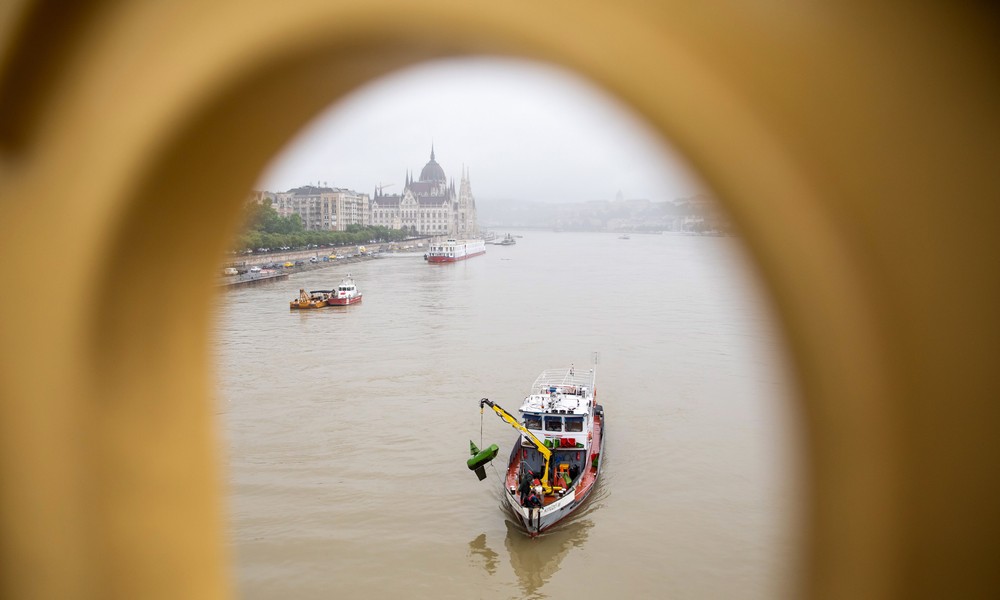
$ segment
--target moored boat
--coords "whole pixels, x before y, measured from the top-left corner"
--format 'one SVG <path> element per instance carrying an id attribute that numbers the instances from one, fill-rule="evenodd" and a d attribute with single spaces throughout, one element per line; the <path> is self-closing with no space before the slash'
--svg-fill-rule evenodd
<path id="1" fill-rule="evenodd" d="M 480 401 L 481 410 L 488 406 L 505 421 L 520 432 L 510 455 L 504 479 L 506 502 L 532 537 L 536 536 L 570 514 L 589 497 L 599 479 L 605 435 L 604 408 L 596 403 L 596 367 L 580 374 L 571 368 L 544 370 L 535 381 L 519 410 L 522 416 L 520 421 L 498 405 L 485 398 Z M 488 448 L 470 458 L 468 464 L 482 479 L 485 475 L 481 470 L 492 458 Z"/>
<path id="2" fill-rule="evenodd" d="M 327 300 L 327 304 L 331 306 L 344 306 L 361 302 L 362 296 L 350 274 L 348 274 L 341 282 L 336 289 L 332 291 Z"/>
<path id="3" fill-rule="evenodd" d="M 448 239 L 447 241 L 431 245 L 427 254 L 426 259 L 432 263 L 442 263 L 455 262 L 477 256 L 485 253 L 485 241 L 481 239 L 463 240 Z"/>
<path id="4" fill-rule="evenodd" d="M 326 306 L 332 290 L 317 290 L 306 292 L 306 289 L 300 289 L 298 297 L 290 301 L 290 309 L 312 309 Z"/>
<path id="5" fill-rule="evenodd" d="M 505 246 L 515 245 L 516 241 L 512 235 L 509 232 L 503 239 L 503 240 L 498 243 L 498 245 Z"/>

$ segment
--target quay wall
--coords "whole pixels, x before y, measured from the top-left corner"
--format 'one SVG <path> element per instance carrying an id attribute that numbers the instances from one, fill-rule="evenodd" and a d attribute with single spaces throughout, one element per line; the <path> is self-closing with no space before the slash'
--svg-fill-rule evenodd
<path id="1" fill-rule="evenodd" d="M 246 268 L 254 266 L 259 266 L 269 263 L 283 263 L 289 261 L 293 262 L 297 260 L 307 261 L 314 257 L 321 259 L 334 254 L 343 256 L 347 254 L 357 253 L 359 246 L 364 246 L 368 252 L 419 251 L 425 251 L 428 246 L 435 241 L 445 239 L 440 236 L 428 236 L 397 242 L 392 242 L 331 247 L 249 254 L 231 255 L 221 264 L 220 268 L 230 267 L 239 268 Z M 422 243 L 422 247 L 417 246 Z"/>
<path id="2" fill-rule="evenodd" d="M 259 273 L 251 273 L 247 272 L 237 275 L 220 277 L 218 285 L 229 289 L 239 287 L 256 285 L 284 280 L 291 274 L 299 273 L 377 259 L 381 256 L 398 252 L 402 255 L 418 255 L 427 247 L 426 242 L 424 248 L 410 247 L 409 243 L 394 250 L 373 250 L 381 253 L 373 255 L 360 255 L 352 257 L 326 261 L 320 260 L 315 263 L 306 262 L 301 266 L 269 270 Z M 300 260 L 314 256 L 311 250 L 306 256 L 299 252 L 294 252 L 262 255 L 256 264 L 279 263 L 289 260 Z M 239 262 L 225 265 L 240 268 L 247 268 L 255 264 Z M 320 257 L 330 255 L 321 252 Z M 290 258 L 278 258 L 285 255 Z M 377 248 L 377 245 L 370 248 Z"/>

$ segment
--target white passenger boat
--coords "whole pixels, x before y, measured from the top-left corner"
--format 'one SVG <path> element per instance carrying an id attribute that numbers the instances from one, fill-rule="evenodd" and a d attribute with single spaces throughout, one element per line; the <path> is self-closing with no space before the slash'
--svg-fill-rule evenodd
<path id="1" fill-rule="evenodd" d="M 431 245 L 426 258 L 430 263 L 442 263 L 455 262 L 477 256 L 485 253 L 485 241 L 481 239 L 463 240 L 448 239 L 447 241 Z"/>
<path id="2" fill-rule="evenodd" d="M 581 373 L 573 368 L 546 370 L 535 380 L 519 411 L 523 417 L 520 421 L 495 403 L 485 398 L 480 401 L 481 410 L 488 406 L 504 420 L 520 432 L 510 456 L 505 476 L 505 500 L 532 538 L 570 514 L 588 498 L 596 485 L 600 474 L 605 434 L 604 408 L 596 402 L 596 367 Z M 495 445 L 481 452 L 473 445 L 474 455 L 467 464 L 483 479 L 483 468 L 498 452 Z"/>

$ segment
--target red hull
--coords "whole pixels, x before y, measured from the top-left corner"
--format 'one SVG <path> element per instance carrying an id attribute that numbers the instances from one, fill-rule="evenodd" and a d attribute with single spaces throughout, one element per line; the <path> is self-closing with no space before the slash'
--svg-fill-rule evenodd
<path id="1" fill-rule="evenodd" d="M 428 262 L 433 263 L 447 263 L 456 262 L 480 255 L 485 254 L 485 249 L 484 251 L 479 252 L 456 258 L 439 256 L 428 256 Z"/>
<path id="2" fill-rule="evenodd" d="M 328 305 L 333 306 L 344 306 L 353 304 L 361 302 L 362 296 L 360 295 L 353 298 L 349 298 L 341 299 L 340 298 L 334 299 L 332 298 L 327 301 Z"/>

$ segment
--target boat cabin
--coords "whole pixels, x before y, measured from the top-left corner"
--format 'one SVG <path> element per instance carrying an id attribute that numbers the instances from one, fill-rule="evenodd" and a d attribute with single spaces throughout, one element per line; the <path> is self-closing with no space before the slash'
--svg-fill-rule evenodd
<path id="1" fill-rule="evenodd" d="M 572 367 L 568 369 L 551 370 L 543 372 L 532 386 L 531 393 L 525 398 L 520 410 L 525 428 L 552 450 L 549 479 L 553 486 L 569 488 L 575 479 L 586 470 L 586 462 L 593 429 L 595 403 L 593 370 L 577 374 Z M 544 456 L 526 435 L 522 434 L 520 447 L 522 468 L 529 469 L 538 475 L 544 466 Z"/>
<path id="2" fill-rule="evenodd" d="M 452 258 L 456 257 L 456 249 L 457 241 L 454 239 L 449 239 L 445 242 L 430 246 L 429 251 L 432 255 Z"/>

